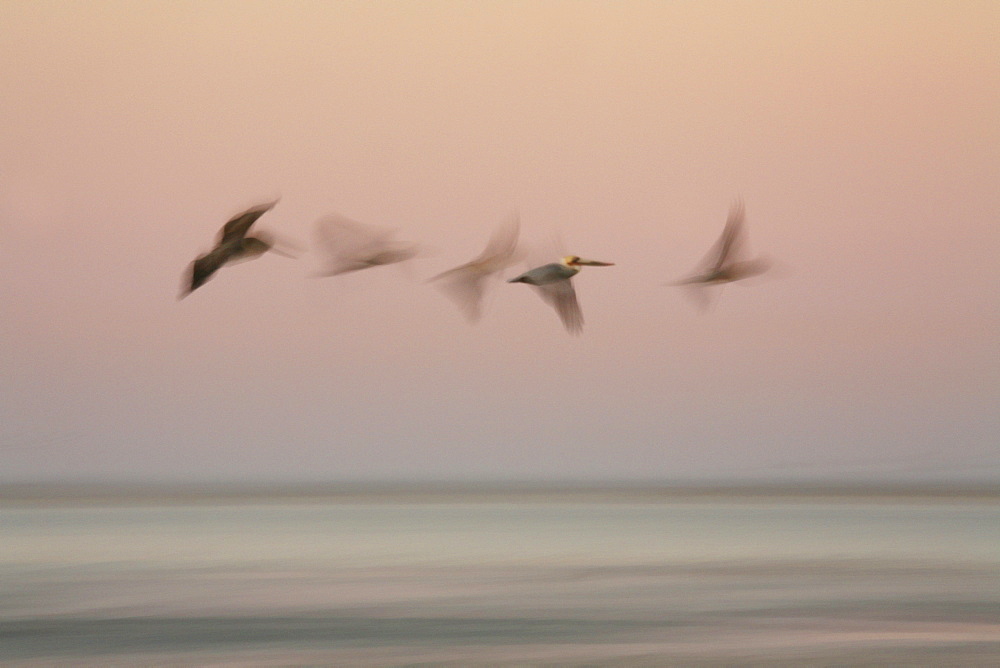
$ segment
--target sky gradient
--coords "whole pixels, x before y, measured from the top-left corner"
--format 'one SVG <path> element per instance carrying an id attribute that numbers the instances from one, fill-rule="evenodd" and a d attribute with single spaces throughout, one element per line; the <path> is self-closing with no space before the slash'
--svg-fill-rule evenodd
<path id="1" fill-rule="evenodd" d="M 795 476 L 1000 479 L 1000 225 L 1000 5 L 994 2 L 413 2 L 12 2 L 0 3 L 0 296 L 0 481 L 72 479 L 201 481 L 484 478 L 766 478 Z M 313 278 L 316 259 L 269 256 L 223 270 L 186 300 L 176 300 L 183 274 L 232 214 L 280 196 L 257 226 L 310 247 L 314 221 L 332 213 L 397 230 L 424 250 L 409 263 L 329 278 Z M 612 268 L 586 268 L 574 279 L 586 322 L 582 337 L 569 337 L 554 314 L 526 285 L 497 283 L 476 326 L 425 279 L 479 254 L 495 226 L 518 211 L 525 241 L 559 238 L 566 252 L 616 263 Z M 726 288 L 712 311 L 701 314 L 671 282 L 689 273 L 715 241 L 736 196 L 745 199 L 750 247 L 779 263 L 768 279 Z"/>

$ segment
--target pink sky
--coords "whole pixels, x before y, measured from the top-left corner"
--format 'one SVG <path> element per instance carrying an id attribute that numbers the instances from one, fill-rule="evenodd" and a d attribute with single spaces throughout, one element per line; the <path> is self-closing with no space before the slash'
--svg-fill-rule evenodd
<path id="1" fill-rule="evenodd" d="M 1000 253 L 1000 5 L 994 2 L 483 2 L 86 2 L 12 2 L 0 3 L 0 295 L 0 480 L 76 477 L 132 478 L 645 477 L 1000 475 L 1000 283 L 994 270 Z M 176 301 L 182 274 L 231 214 L 281 195 L 281 202 L 258 225 L 309 244 L 313 221 L 331 212 L 398 230 L 427 251 L 408 265 L 313 280 L 314 258 L 267 257 L 223 270 L 188 299 Z M 617 263 L 574 278 L 586 321 L 583 337 L 568 337 L 551 310 L 525 285 L 496 284 L 482 321 L 473 327 L 425 278 L 476 256 L 497 223 L 517 209 L 528 241 L 559 233 L 567 251 Z M 669 282 L 690 272 L 718 235 L 736 195 L 745 198 L 751 248 L 783 264 L 773 280 L 726 288 L 713 312 L 701 314 Z"/>

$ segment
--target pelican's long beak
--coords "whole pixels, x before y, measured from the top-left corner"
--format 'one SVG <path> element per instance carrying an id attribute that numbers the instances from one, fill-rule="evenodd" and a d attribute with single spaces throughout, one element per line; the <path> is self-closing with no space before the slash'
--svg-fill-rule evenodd
<path id="1" fill-rule="evenodd" d="M 600 261 L 580 258 L 573 263 L 574 264 L 586 266 L 613 266 L 614 263 Z"/>

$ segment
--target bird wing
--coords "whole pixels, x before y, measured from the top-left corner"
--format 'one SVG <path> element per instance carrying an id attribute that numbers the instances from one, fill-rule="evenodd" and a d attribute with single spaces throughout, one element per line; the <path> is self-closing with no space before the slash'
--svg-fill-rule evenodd
<path id="1" fill-rule="evenodd" d="M 202 285 L 221 267 L 230 259 L 231 254 L 228 248 L 220 247 L 198 257 L 191 263 L 187 276 L 187 282 L 181 294 L 182 298 Z"/>
<path id="2" fill-rule="evenodd" d="M 516 257 L 519 231 L 519 217 L 514 214 L 499 225 L 494 231 L 483 252 L 472 261 L 438 274 L 429 280 L 438 284 L 442 291 L 458 305 L 470 322 L 477 322 L 481 316 L 481 303 L 486 290 L 486 281 L 516 261 Z"/>
<path id="3" fill-rule="evenodd" d="M 536 287 L 542 298 L 554 308 L 565 327 L 570 333 L 576 335 L 581 333 L 584 322 L 582 312 L 579 306 L 574 287 L 569 279 L 544 284 Z"/>
<path id="4" fill-rule="evenodd" d="M 491 274 L 478 271 L 475 265 L 469 263 L 439 274 L 431 279 L 463 312 L 470 322 L 477 322 L 481 316 L 481 303 L 485 294 L 486 282 Z"/>
<path id="5" fill-rule="evenodd" d="M 711 268 L 717 271 L 740 252 L 744 240 L 743 223 L 745 216 L 745 206 L 741 198 L 731 208 L 723 232 L 714 249 L 718 254 Z"/>
<path id="6" fill-rule="evenodd" d="M 247 233 L 252 225 L 265 213 L 274 207 L 278 200 L 268 203 L 256 206 L 234 217 L 224 225 L 220 231 L 217 243 L 223 245 L 243 238 Z"/>
<path id="7" fill-rule="evenodd" d="M 501 270 L 514 262 L 517 249 L 520 225 L 519 216 L 515 213 L 505 220 L 495 229 L 482 253 L 469 264 L 479 263 L 487 265 L 489 269 Z"/>
<path id="8" fill-rule="evenodd" d="M 718 299 L 724 286 L 718 285 L 708 285 L 693 283 L 683 285 L 685 295 L 692 301 L 699 311 L 705 312 L 710 310 Z"/>

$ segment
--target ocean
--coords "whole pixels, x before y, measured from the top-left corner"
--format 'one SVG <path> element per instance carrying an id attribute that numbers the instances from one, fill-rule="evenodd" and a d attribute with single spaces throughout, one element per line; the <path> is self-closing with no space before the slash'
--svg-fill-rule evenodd
<path id="1" fill-rule="evenodd" d="M 0 665 L 14 666 L 1000 666 L 1000 497 L 990 494 L 778 493 L 738 490 L 695 493 L 613 488 L 578 490 L 452 490 L 435 494 L 376 489 L 337 493 L 124 493 L 0 494 Z"/>

